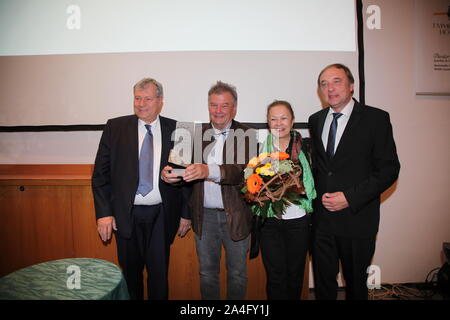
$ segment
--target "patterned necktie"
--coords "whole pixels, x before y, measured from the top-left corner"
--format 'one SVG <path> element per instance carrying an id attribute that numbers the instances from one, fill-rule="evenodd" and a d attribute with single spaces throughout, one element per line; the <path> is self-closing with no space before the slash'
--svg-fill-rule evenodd
<path id="1" fill-rule="evenodd" d="M 327 145 L 326 152 L 329 158 L 333 158 L 335 151 L 335 143 L 337 128 L 337 119 L 343 115 L 342 113 L 333 113 L 333 119 L 330 128 L 329 132 Z"/>
<path id="2" fill-rule="evenodd" d="M 151 125 L 145 125 L 147 131 L 141 149 L 139 161 L 139 185 L 137 190 L 137 194 L 141 194 L 142 196 L 146 196 L 153 188 L 153 136 L 151 130 Z"/>
<path id="3" fill-rule="evenodd" d="M 214 134 L 213 136 L 214 140 L 216 140 L 220 138 L 222 136 L 226 138 L 229 131 L 229 129 L 225 129 L 227 130 L 221 131 L 219 132 Z"/>

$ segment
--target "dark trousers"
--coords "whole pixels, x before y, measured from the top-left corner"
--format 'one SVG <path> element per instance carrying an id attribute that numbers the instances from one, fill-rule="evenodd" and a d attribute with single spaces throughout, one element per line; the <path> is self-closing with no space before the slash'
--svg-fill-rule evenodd
<path id="1" fill-rule="evenodd" d="M 315 230 L 313 238 L 312 250 L 313 256 L 313 265 L 315 285 L 315 291 L 316 299 L 321 300 L 336 300 L 338 285 L 336 278 L 339 272 L 339 259 L 341 262 L 343 275 L 345 280 L 346 300 L 368 300 L 367 276 L 368 278 L 367 269 L 370 265 L 375 251 L 375 237 L 365 238 L 354 238 L 341 237 L 326 233 L 319 230 Z"/>
<path id="2" fill-rule="evenodd" d="M 132 234 L 130 239 L 126 239 L 116 236 L 119 262 L 123 272 L 131 299 L 136 300 L 143 300 L 143 271 L 145 265 L 148 276 L 147 282 L 148 298 L 151 300 L 164 300 L 168 299 L 168 271 L 169 247 L 166 243 L 165 239 L 164 224 L 164 217 L 162 205 L 156 205 L 152 206 L 133 206 L 132 212 L 133 226 Z"/>
<path id="3" fill-rule="evenodd" d="M 261 253 L 267 276 L 267 298 L 273 300 L 287 300 L 300 299 L 301 295 L 304 276 L 305 263 L 309 244 L 309 217 L 305 216 L 297 219 L 283 220 L 275 218 L 268 218 L 264 223 L 261 229 L 260 242 Z"/>

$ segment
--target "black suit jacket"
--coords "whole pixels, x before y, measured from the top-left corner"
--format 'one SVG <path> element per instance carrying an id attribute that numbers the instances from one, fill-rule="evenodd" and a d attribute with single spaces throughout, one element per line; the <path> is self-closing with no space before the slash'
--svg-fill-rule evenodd
<path id="1" fill-rule="evenodd" d="M 131 212 L 138 186 L 139 174 L 138 119 L 136 115 L 130 115 L 108 120 L 103 132 L 96 157 L 92 181 L 92 187 L 97 219 L 108 216 L 114 216 L 116 220 L 117 232 L 119 236 L 130 239 L 132 230 L 132 217 Z M 158 174 L 159 188 L 163 204 L 166 240 L 172 243 L 179 225 L 180 216 L 184 218 L 190 219 L 186 203 L 190 191 L 188 186 L 178 187 L 163 182 Z M 176 121 L 171 119 L 160 116 L 162 144 L 160 167 L 161 171 L 167 165 L 169 152 L 174 147 L 170 137 L 176 126 Z"/>
<path id="2" fill-rule="evenodd" d="M 380 212 L 380 194 L 394 183 L 398 177 L 400 166 L 393 137 L 392 127 L 388 113 L 379 109 L 361 104 L 355 101 L 355 105 L 334 156 L 330 161 L 327 155 L 321 137 L 324 124 L 329 108 L 324 109 L 310 116 L 309 124 L 313 146 L 313 170 L 316 188 L 318 195 L 315 201 L 314 225 L 317 229 L 340 236 L 359 237 L 374 237 L 378 231 Z M 322 204 L 321 198 L 324 193 L 343 191 L 350 207 L 337 212 L 329 212 Z"/>

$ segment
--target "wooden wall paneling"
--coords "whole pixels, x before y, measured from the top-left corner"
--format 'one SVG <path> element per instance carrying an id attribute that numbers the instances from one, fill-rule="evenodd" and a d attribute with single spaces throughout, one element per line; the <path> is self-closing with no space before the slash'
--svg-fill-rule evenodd
<path id="1" fill-rule="evenodd" d="M 304 277 L 302 290 L 301 299 L 304 300 L 309 300 L 309 290 L 310 292 L 309 283 L 310 268 L 311 262 L 311 254 L 309 251 L 306 258 L 304 273 Z"/>
<path id="2" fill-rule="evenodd" d="M 20 192 L 17 192 L 18 186 L 0 186 L 0 257 L 1 255 L 0 264 L 0 277 L 5 275 L 19 268 L 18 266 L 24 266 L 24 262 L 22 260 L 22 255 L 18 252 L 21 246 L 22 238 L 19 232 L 20 228 L 21 212 Z"/>
<path id="3" fill-rule="evenodd" d="M 0 276 L 26 266 L 45 261 L 71 257 L 90 257 L 108 260 L 118 265 L 115 235 L 108 244 L 103 243 L 97 233 L 93 198 L 90 183 L 92 165 L 0 165 L 0 246 L 0 253 L 2 257 L 0 265 Z M 169 269 L 169 299 L 180 299 L 193 300 L 200 299 L 199 263 L 196 252 L 194 235 L 191 230 L 184 238 L 176 237 L 171 249 Z M 258 300 L 266 300 L 266 275 L 260 254 L 256 259 L 248 260 L 248 280 L 247 299 Z M 220 280 L 221 286 L 221 298 L 226 299 L 226 265 L 224 248 L 222 251 Z M 306 266 L 302 298 L 307 299 L 309 288 L 309 260 Z M 144 280 L 148 276 L 144 270 Z M 24 190 L 19 190 L 22 185 Z"/>
<path id="4" fill-rule="evenodd" d="M 254 259 L 248 260 L 248 280 L 247 299 L 254 300 L 263 300 L 267 299 L 266 290 L 266 274 L 262 260 L 261 254 L 260 252 L 258 256 Z"/>
<path id="5" fill-rule="evenodd" d="M 103 259 L 118 265 L 116 241 L 114 235 L 109 242 L 103 243 L 97 232 L 96 221 L 93 199 L 91 188 L 90 186 L 71 186 L 72 212 L 72 230 L 75 253 L 75 257 L 87 257 Z"/>
<path id="6" fill-rule="evenodd" d="M 24 204 L 28 204 L 32 209 L 25 208 L 23 212 L 29 212 L 30 214 L 27 218 L 22 220 L 25 224 L 24 226 L 25 236 L 29 236 L 24 242 L 30 250 L 23 251 L 32 253 L 35 249 L 39 254 L 40 261 L 46 261 L 57 258 L 59 259 L 73 257 L 74 251 L 72 239 L 71 218 L 71 197 L 70 188 L 63 186 L 31 186 L 25 187 L 24 196 L 29 201 L 24 201 Z M 27 191 L 31 193 L 31 197 L 26 195 Z M 32 223 L 27 223 L 32 220 Z"/>
<path id="7" fill-rule="evenodd" d="M 72 242 L 70 190 L 66 187 L 50 186 L 32 186 L 24 185 L 22 186 L 6 186 L 7 191 L 2 197 L 0 205 L 1 209 L 2 221 L 8 221 L 8 224 L 2 222 L 0 232 L 7 238 L 2 241 L 7 248 L 3 248 L 8 254 L 2 262 L 2 270 L 8 273 L 20 268 L 37 263 L 57 259 L 74 257 L 74 250 Z M 14 230 L 14 232 L 7 231 L 7 229 Z M 25 189 L 20 192 L 20 187 Z M 8 265 L 3 267 L 4 263 Z"/>
<path id="8" fill-rule="evenodd" d="M 171 247 L 170 261 L 169 264 L 169 299 L 182 300 L 194 300 L 201 299 L 199 273 L 199 267 L 198 258 L 196 253 L 194 233 L 190 230 L 184 238 L 176 237 Z"/>
<path id="9" fill-rule="evenodd" d="M 36 164 L 31 165 L 21 164 L 0 164 L 0 179 L 19 179 L 21 178 L 30 180 L 31 179 L 45 180 L 54 179 L 58 179 L 62 181 L 72 179 L 85 180 L 89 180 L 92 175 L 93 169 L 93 164 Z"/>

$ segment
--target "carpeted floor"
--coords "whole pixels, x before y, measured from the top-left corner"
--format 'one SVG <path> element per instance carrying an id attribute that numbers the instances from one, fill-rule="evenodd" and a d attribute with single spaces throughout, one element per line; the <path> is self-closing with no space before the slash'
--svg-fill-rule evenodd
<path id="1" fill-rule="evenodd" d="M 449 300 L 448 296 L 443 296 L 440 291 L 438 287 L 433 285 L 422 283 L 424 284 L 383 284 L 380 289 L 369 290 L 369 300 Z M 337 300 L 345 300 L 345 288 L 339 288 Z M 309 300 L 315 300 L 314 291 L 312 288 L 309 295 Z"/>

